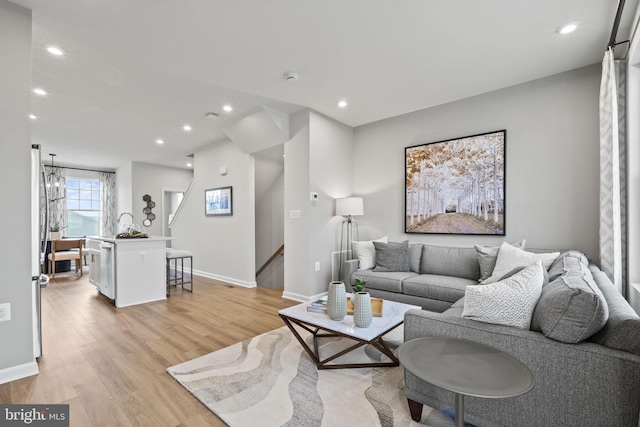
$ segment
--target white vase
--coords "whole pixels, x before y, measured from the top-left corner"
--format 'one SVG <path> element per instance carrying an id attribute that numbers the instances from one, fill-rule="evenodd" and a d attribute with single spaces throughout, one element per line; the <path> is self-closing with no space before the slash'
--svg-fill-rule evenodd
<path id="1" fill-rule="evenodd" d="M 59 240 L 61 237 L 61 233 L 59 232 L 53 232 L 52 230 L 51 235 L 51 240 Z"/>
<path id="2" fill-rule="evenodd" d="M 370 326 L 373 320 L 371 302 L 370 294 L 367 292 L 357 292 L 354 303 L 354 322 L 356 327 L 366 328 Z"/>
<path id="3" fill-rule="evenodd" d="M 329 287 L 327 301 L 327 313 L 332 320 L 343 320 L 347 313 L 346 294 L 344 281 L 331 281 Z"/>

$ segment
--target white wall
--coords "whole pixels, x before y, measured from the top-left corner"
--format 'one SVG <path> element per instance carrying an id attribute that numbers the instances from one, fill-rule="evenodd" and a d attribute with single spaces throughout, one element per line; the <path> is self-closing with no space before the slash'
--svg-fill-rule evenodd
<path id="1" fill-rule="evenodd" d="M 362 126 L 355 129 L 354 168 L 355 192 L 364 197 L 365 215 L 359 218 L 361 238 L 377 238 L 387 234 L 392 239 L 466 246 L 473 244 L 498 244 L 504 237 L 404 234 L 404 147 L 503 129 L 507 129 L 506 196 L 507 206 L 506 241 L 516 241 L 526 238 L 528 248 L 571 248 L 581 250 L 591 259 L 598 260 L 598 220 L 599 150 L 598 97 L 600 78 L 600 66 L 591 66 L 436 107 Z"/>
<path id="2" fill-rule="evenodd" d="M 243 286 L 255 286 L 255 231 L 254 160 L 252 156 L 245 154 L 230 141 L 226 140 L 196 152 L 194 158 L 194 183 L 191 192 L 183 201 L 181 213 L 172 229 L 172 248 L 190 250 L 193 254 L 194 270 L 203 275 Z M 233 186 L 233 216 L 205 216 L 204 195 L 205 189 L 221 187 Z M 220 175 L 219 171 L 222 166 L 226 166 L 228 171 L 226 175 Z"/>
<path id="3" fill-rule="evenodd" d="M 0 222 L 3 226 L 3 241 L 12 243 L 0 246 L 0 258 L 4 267 L 0 290 L 0 303 L 11 303 L 11 320 L 0 324 L 0 384 L 16 377 L 24 376 L 26 371 L 37 373 L 33 349 L 31 259 L 31 219 L 29 212 L 40 207 L 31 205 L 31 137 L 29 120 L 31 77 L 31 11 L 4 0 L 0 0 L 0 55 L 3 65 L 0 70 L 0 145 L 2 152 L 0 159 L 0 179 L 7 184 L 0 187 L 0 198 L 5 206 L 0 211 Z"/>
<path id="4" fill-rule="evenodd" d="M 138 162 L 133 162 L 132 167 L 132 188 L 131 192 L 132 200 L 132 209 L 130 212 L 134 215 L 135 223 L 142 227 L 142 231 L 150 235 L 162 235 L 163 229 L 162 225 L 163 193 L 163 188 L 182 189 L 186 191 L 193 177 L 193 173 L 191 170 L 168 167 Z M 143 221 L 146 217 L 142 210 L 147 206 L 147 202 L 142 199 L 144 195 L 149 195 L 155 204 L 151 211 L 156 217 L 149 228 L 143 225 Z"/>
<path id="5" fill-rule="evenodd" d="M 352 158 L 353 132 L 352 128 L 312 111 L 305 111 L 292 116 L 291 123 L 293 138 L 285 146 L 285 296 L 293 299 L 306 300 L 326 292 L 328 285 L 332 278 L 332 254 L 339 246 L 339 234 L 342 218 L 335 216 L 335 199 L 351 195 L 353 188 Z M 299 210 L 301 215 L 301 219 L 290 219 L 290 210 Z M 310 199 L 310 192 L 316 192 L 320 196 L 314 203 Z M 320 271 L 315 271 L 315 262 L 320 262 Z"/>

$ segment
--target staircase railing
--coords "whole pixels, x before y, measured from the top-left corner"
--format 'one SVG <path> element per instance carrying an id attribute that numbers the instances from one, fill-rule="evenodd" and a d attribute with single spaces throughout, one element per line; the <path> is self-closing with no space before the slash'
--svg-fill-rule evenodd
<path id="1" fill-rule="evenodd" d="M 256 277 L 266 269 L 276 258 L 284 252 L 284 243 L 280 248 L 276 250 L 272 256 L 260 267 L 256 273 Z"/>
<path id="2" fill-rule="evenodd" d="M 183 197 L 174 215 L 171 220 L 168 224 L 168 228 L 171 229 L 179 215 L 191 191 L 194 184 L 194 179 L 192 179 L 190 184 Z"/>

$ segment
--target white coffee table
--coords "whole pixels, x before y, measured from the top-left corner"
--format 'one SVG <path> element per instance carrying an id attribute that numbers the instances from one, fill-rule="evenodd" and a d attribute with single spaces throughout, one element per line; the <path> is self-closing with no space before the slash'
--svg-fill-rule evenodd
<path id="1" fill-rule="evenodd" d="M 412 309 L 421 309 L 420 306 L 406 304 L 385 300 L 383 304 L 382 317 L 374 317 L 371 325 L 366 328 L 360 328 L 355 326 L 352 315 L 348 315 L 341 321 L 331 320 L 327 314 L 306 311 L 310 303 L 304 303 L 278 311 L 281 318 L 315 363 L 318 369 L 329 369 L 398 366 L 399 360 L 388 347 L 382 337 L 403 323 L 405 312 Z M 330 363 L 339 357 L 367 344 L 372 345 L 388 357 L 391 361 L 385 362 L 355 363 L 344 364 Z M 337 353 L 321 359 L 318 348 L 318 338 L 333 337 L 343 336 L 357 342 L 353 345 Z M 294 325 L 300 327 L 313 335 L 313 350 L 304 340 Z"/>

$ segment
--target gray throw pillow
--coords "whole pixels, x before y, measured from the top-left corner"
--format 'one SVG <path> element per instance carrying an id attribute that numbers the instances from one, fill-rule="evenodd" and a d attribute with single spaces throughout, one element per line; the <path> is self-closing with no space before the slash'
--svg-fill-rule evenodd
<path id="1" fill-rule="evenodd" d="M 477 255 L 480 267 L 481 276 L 478 281 L 481 282 L 489 278 L 492 274 L 495 267 L 498 254 L 500 247 L 483 246 L 477 245 L 474 245 Z M 510 245 L 521 249 L 525 249 L 526 239 L 521 241 Z"/>
<path id="2" fill-rule="evenodd" d="M 593 279 L 592 274 L 586 266 L 582 265 L 581 269 L 567 271 L 561 276 L 544 286 L 539 300 L 534 312 L 531 326 L 532 330 L 542 332 L 546 337 L 565 343 L 578 343 L 592 336 L 602 328 L 607 321 L 609 313 L 607 302 Z"/>
<path id="3" fill-rule="evenodd" d="M 384 243 L 382 242 L 373 242 L 376 252 L 376 266 L 372 271 L 381 272 L 410 272 L 409 259 L 409 249 L 408 240 L 399 243 L 395 242 Z"/>

